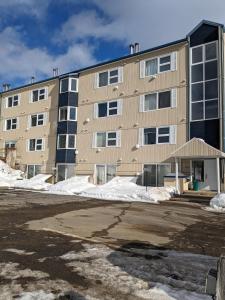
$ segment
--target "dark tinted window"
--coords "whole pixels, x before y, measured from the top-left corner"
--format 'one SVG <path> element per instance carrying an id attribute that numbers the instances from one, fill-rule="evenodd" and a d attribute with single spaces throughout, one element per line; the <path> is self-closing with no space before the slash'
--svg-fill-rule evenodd
<path id="1" fill-rule="evenodd" d="M 169 127 L 162 127 L 164 128 L 159 128 L 158 130 L 158 134 L 169 134 Z"/>
<path id="2" fill-rule="evenodd" d="M 207 62 L 205 65 L 205 80 L 209 80 L 212 79 L 217 78 L 217 61 L 210 61 L 212 62 Z"/>
<path id="3" fill-rule="evenodd" d="M 199 102 L 195 103 L 192 103 L 192 120 L 198 120 L 203 119 L 203 102 Z"/>
<path id="4" fill-rule="evenodd" d="M 171 105 L 171 92 L 169 91 L 165 91 L 167 92 L 163 92 L 159 93 L 159 105 L 158 103 L 159 108 L 163 108 L 170 107 Z"/>
<path id="5" fill-rule="evenodd" d="M 208 119 L 214 118 L 218 118 L 218 102 L 217 100 L 213 100 L 211 101 L 206 101 L 205 104 L 205 118 Z"/>
<path id="6" fill-rule="evenodd" d="M 203 64 L 200 64 L 192 66 L 192 82 L 196 82 L 203 81 Z"/>
<path id="7" fill-rule="evenodd" d="M 217 50 L 216 43 L 214 43 L 206 45 L 205 50 L 205 54 L 206 60 L 216 59 L 217 57 Z"/>
<path id="8" fill-rule="evenodd" d="M 192 101 L 196 101 L 203 100 L 203 83 L 199 83 L 195 84 L 192 84 Z"/>
<path id="9" fill-rule="evenodd" d="M 60 92 L 63 93 L 68 91 L 68 87 L 69 79 L 68 78 L 66 79 L 62 79 L 61 82 L 61 88 Z"/>
<path id="10" fill-rule="evenodd" d="M 103 73 L 99 73 L 99 87 L 106 86 L 108 85 L 108 72 L 101 72 Z"/>
<path id="11" fill-rule="evenodd" d="M 102 103 L 98 104 L 98 117 L 103 117 L 107 116 L 107 103 Z"/>
<path id="12" fill-rule="evenodd" d="M 159 135 L 158 139 L 158 143 L 169 143 L 169 136 L 162 136 L 160 137 Z"/>
<path id="13" fill-rule="evenodd" d="M 192 51 L 192 61 L 193 65 L 195 63 L 202 62 L 203 58 L 203 48 L 201 45 L 200 47 L 194 48 Z"/>
<path id="14" fill-rule="evenodd" d="M 156 128 L 147 128 L 145 129 L 144 130 L 144 144 L 147 145 L 152 144 L 156 144 Z"/>
<path id="15" fill-rule="evenodd" d="M 205 99 L 214 99 L 218 97 L 218 81 L 216 80 L 211 81 L 205 82 Z"/>

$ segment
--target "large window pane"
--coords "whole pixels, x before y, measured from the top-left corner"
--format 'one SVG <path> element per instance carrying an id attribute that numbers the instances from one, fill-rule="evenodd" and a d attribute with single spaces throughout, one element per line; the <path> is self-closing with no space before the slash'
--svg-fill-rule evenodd
<path id="1" fill-rule="evenodd" d="M 60 92 L 63 93 L 68 92 L 68 88 L 69 80 L 67 77 L 66 79 L 62 79 L 61 82 L 61 87 Z"/>
<path id="2" fill-rule="evenodd" d="M 103 73 L 99 73 L 99 87 L 106 86 L 108 85 L 108 72 L 101 72 Z"/>
<path id="3" fill-rule="evenodd" d="M 106 180 L 106 174 L 105 165 L 97 165 L 96 168 L 96 184 L 99 185 L 104 184 Z"/>
<path id="4" fill-rule="evenodd" d="M 116 166 L 112 165 L 108 165 L 107 167 L 106 165 L 106 180 L 107 182 L 114 178 L 116 175 Z"/>
<path id="5" fill-rule="evenodd" d="M 37 115 L 33 115 L 32 117 L 31 115 L 31 126 L 33 127 L 37 126 Z"/>
<path id="6" fill-rule="evenodd" d="M 76 120 L 76 108 L 74 107 L 70 107 L 70 120 Z"/>
<path id="7" fill-rule="evenodd" d="M 163 108 L 170 107 L 171 105 L 171 92 L 169 91 L 165 91 L 167 92 L 163 92 L 159 93 L 159 105 L 158 103 L 159 108 Z"/>
<path id="8" fill-rule="evenodd" d="M 66 135 L 59 135 L 58 138 L 58 148 L 66 148 Z"/>
<path id="9" fill-rule="evenodd" d="M 192 66 L 192 82 L 195 83 L 193 82 L 198 82 L 203 81 L 203 64 L 200 64 Z"/>
<path id="10" fill-rule="evenodd" d="M 71 149 L 75 148 L 75 135 L 68 135 L 68 148 L 73 148 Z"/>
<path id="11" fill-rule="evenodd" d="M 64 108 L 60 108 L 59 116 L 59 120 L 62 121 L 68 120 L 67 119 L 67 107 L 62 107 Z"/>
<path id="12" fill-rule="evenodd" d="M 216 43 L 212 43 L 207 45 L 206 44 L 205 50 L 205 54 L 206 60 L 216 59 L 217 57 L 217 50 Z"/>
<path id="13" fill-rule="evenodd" d="M 217 100 L 213 100 L 211 101 L 206 101 L 205 104 L 205 119 L 218 118 L 218 102 Z"/>
<path id="14" fill-rule="evenodd" d="M 203 100 L 203 83 L 199 83 L 195 84 L 192 84 L 192 101 L 198 101 Z"/>
<path id="15" fill-rule="evenodd" d="M 155 187 L 157 182 L 156 167 L 156 165 L 144 165 L 144 186 L 151 186 Z"/>
<path id="16" fill-rule="evenodd" d="M 154 94 L 145 95 L 144 109 L 145 111 L 154 110 L 157 108 L 157 95 L 156 93 Z"/>
<path id="17" fill-rule="evenodd" d="M 96 146 L 99 147 L 105 147 L 106 145 L 106 133 L 97 133 L 97 142 Z"/>
<path id="18" fill-rule="evenodd" d="M 76 92 L 77 88 L 77 80 L 72 78 L 70 79 L 71 81 L 71 88 L 70 86 L 71 91 Z"/>
<path id="19" fill-rule="evenodd" d="M 155 59 L 151 59 L 153 60 L 146 61 L 146 68 L 145 70 L 146 74 L 144 75 L 148 76 L 157 74 L 158 70 L 158 62 L 157 58 Z"/>
<path id="20" fill-rule="evenodd" d="M 102 103 L 98 104 L 98 117 L 106 117 L 107 115 L 107 103 Z"/>
<path id="21" fill-rule="evenodd" d="M 192 49 L 192 62 L 193 64 L 197 63 L 202 62 L 203 58 L 203 47 L 202 46 Z"/>
<path id="22" fill-rule="evenodd" d="M 218 96 L 218 81 L 216 80 L 211 81 L 205 82 L 205 97 L 206 101 L 208 99 L 216 99 Z"/>
<path id="23" fill-rule="evenodd" d="M 195 102 L 197 103 L 192 103 L 192 120 L 200 120 L 204 118 L 203 111 L 203 102 Z"/>
<path id="24" fill-rule="evenodd" d="M 163 127 L 158 129 L 158 133 L 159 135 L 162 134 L 169 134 L 169 127 Z"/>
<path id="25" fill-rule="evenodd" d="M 144 130 L 144 144 L 147 145 L 152 144 L 156 144 L 156 128 L 147 128 L 145 129 Z"/>
<path id="26" fill-rule="evenodd" d="M 213 61 L 205 63 L 205 80 L 207 80 L 214 79 L 218 77 L 217 68 L 217 61 Z"/>
<path id="27" fill-rule="evenodd" d="M 166 165 L 161 164 L 163 165 L 158 165 L 157 168 L 157 186 L 164 186 L 164 176 L 171 172 L 171 166 L 169 165 L 164 164 Z"/>

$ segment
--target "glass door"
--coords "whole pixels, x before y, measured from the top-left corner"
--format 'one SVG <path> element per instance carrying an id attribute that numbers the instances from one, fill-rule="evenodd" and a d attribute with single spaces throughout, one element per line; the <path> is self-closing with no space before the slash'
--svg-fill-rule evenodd
<path id="1" fill-rule="evenodd" d="M 106 176 L 107 176 L 106 180 L 107 182 L 114 178 L 116 174 L 116 166 L 112 165 L 108 165 L 106 166 L 107 168 L 107 172 Z"/>
<path id="2" fill-rule="evenodd" d="M 157 184 L 156 167 L 156 165 L 151 164 L 147 164 L 145 165 L 144 166 L 144 186 L 151 186 L 155 187 Z"/>
<path id="3" fill-rule="evenodd" d="M 106 179 L 106 170 L 105 165 L 96 165 L 96 183 L 97 185 L 101 185 L 105 183 Z"/>
<path id="4" fill-rule="evenodd" d="M 171 172 L 171 165 L 169 164 L 161 164 L 157 165 L 157 186 L 164 186 L 164 176 Z"/>

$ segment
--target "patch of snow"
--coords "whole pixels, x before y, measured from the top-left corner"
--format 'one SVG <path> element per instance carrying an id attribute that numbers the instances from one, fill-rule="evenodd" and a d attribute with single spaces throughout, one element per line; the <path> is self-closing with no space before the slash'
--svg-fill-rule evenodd
<path id="1" fill-rule="evenodd" d="M 153 203 L 157 203 L 161 201 L 169 200 L 174 192 L 174 187 L 148 187 L 146 192 L 146 187 L 137 185 L 134 181 L 136 179 L 133 177 L 116 177 L 107 183 L 103 185 L 94 187 L 84 191 L 79 196 L 108 200 L 132 201 L 150 202 Z"/>
<path id="2" fill-rule="evenodd" d="M 29 179 L 25 179 L 14 183 L 14 187 L 26 189 L 43 190 L 47 190 L 52 184 L 46 182 L 46 180 L 50 178 L 53 175 L 49 174 L 39 174 Z"/>
<path id="3" fill-rule="evenodd" d="M 18 179 L 22 179 L 23 173 L 22 171 L 13 169 L 7 164 L 1 160 L 0 161 L 0 186 L 3 187 L 10 187 L 14 186 L 14 181 L 15 183 Z"/>
<path id="4" fill-rule="evenodd" d="M 91 183 L 89 183 L 89 176 L 75 176 L 66 180 L 62 181 L 59 182 L 54 185 L 49 186 L 47 193 L 60 194 L 71 195 L 79 193 L 87 189 L 95 187 L 95 185 Z"/>
<path id="5" fill-rule="evenodd" d="M 207 256 L 188 253 L 148 248 L 129 248 L 127 252 L 117 250 L 113 250 L 106 246 L 97 244 L 95 245 L 83 244 L 84 250 L 78 252 L 72 251 L 61 256 L 61 259 L 68 261 L 66 264 L 71 267 L 82 276 L 92 281 L 99 280 L 104 288 L 111 291 L 116 291 L 120 294 L 127 295 L 131 295 L 140 299 L 165 300 L 211 300 L 210 296 L 204 294 L 205 277 L 210 268 L 215 268 L 217 263 L 217 258 Z"/>
<path id="6" fill-rule="evenodd" d="M 210 203 L 210 207 L 207 207 L 206 209 L 207 211 L 218 212 L 225 213 L 225 193 L 222 193 L 218 194 L 214 197 L 211 199 Z"/>
<path id="7" fill-rule="evenodd" d="M 7 248 L 9 249 L 3 249 L 3 251 L 15 253 L 19 255 L 32 255 L 36 252 L 27 252 L 24 250 L 17 249 L 11 248 Z"/>
<path id="8" fill-rule="evenodd" d="M 55 296 L 51 293 L 46 293 L 42 290 L 38 291 L 32 292 L 25 292 L 21 294 L 20 295 L 17 299 L 20 300 L 54 300 L 55 298 Z"/>

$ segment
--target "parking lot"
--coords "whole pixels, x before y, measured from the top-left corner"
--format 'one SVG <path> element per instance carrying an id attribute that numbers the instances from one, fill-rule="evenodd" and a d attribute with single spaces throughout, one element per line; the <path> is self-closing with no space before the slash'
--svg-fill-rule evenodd
<path id="1" fill-rule="evenodd" d="M 54 299 L 52 295 L 57 295 L 58 299 L 67 293 L 72 293 L 75 299 L 180 299 L 178 298 L 167 298 L 176 292 L 176 297 L 190 298 L 191 293 L 203 293 L 204 289 L 205 275 L 208 269 L 216 266 L 217 258 L 220 254 L 225 253 L 225 239 L 224 235 L 225 221 L 224 215 L 205 211 L 202 206 L 198 204 L 169 201 L 157 205 L 145 203 L 133 203 L 114 201 L 103 201 L 72 196 L 56 195 L 17 190 L 0 190 L 0 299 L 5 300 L 18 298 L 25 293 L 43 293 L 43 299 Z M 204 295 L 195 299 L 211 299 Z M 153 285 L 157 282 L 158 291 Z M 180 294 L 184 288 L 186 294 Z"/>

